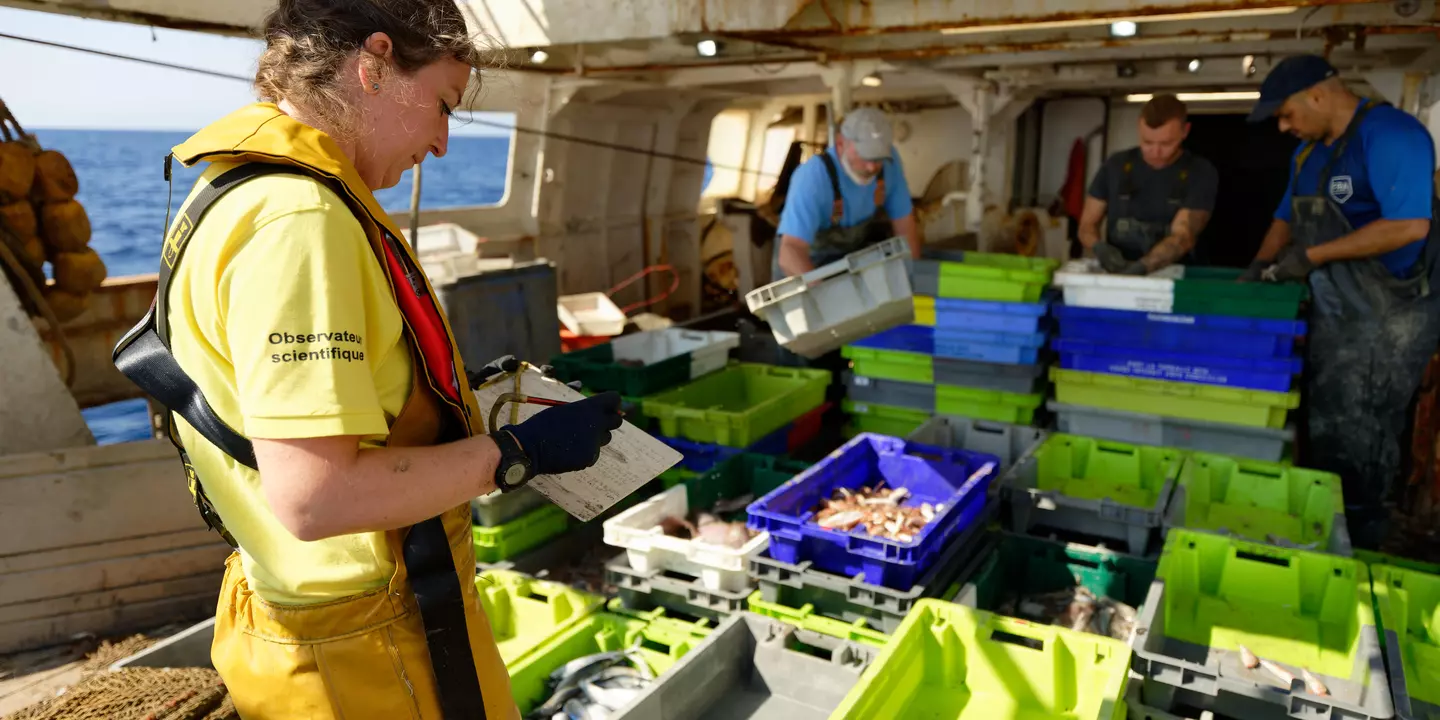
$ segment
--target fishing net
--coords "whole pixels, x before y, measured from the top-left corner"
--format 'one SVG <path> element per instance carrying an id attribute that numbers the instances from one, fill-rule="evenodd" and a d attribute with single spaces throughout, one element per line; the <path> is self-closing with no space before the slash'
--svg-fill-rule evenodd
<path id="1" fill-rule="evenodd" d="M 238 715 L 218 674 L 210 669 L 127 668 L 94 674 L 54 698 L 37 703 L 4 720 L 239 720 Z"/>

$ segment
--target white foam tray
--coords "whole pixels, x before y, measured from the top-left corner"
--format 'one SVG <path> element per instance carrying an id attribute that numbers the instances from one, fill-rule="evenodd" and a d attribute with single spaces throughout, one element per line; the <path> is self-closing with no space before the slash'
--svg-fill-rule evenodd
<path id="1" fill-rule="evenodd" d="M 739 346 L 739 333 L 724 331 L 698 331 L 679 328 L 666 328 L 619 337 L 611 342 L 613 356 L 616 362 L 639 362 L 645 365 L 651 365 L 688 352 L 691 358 L 690 379 L 695 379 L 724 368 L 728 361 L 729 351 Z"/>
<path id="2" fill-rule="evenodd" d="M 578 336 L 614 336 L 623 333 L 627 318 L 605 293 L 595 292 L 558 297 L 557 309 L 561 323 L 568 330 Z"/>
<path id="3" fill-rule="evenodd" d="M 746 293 L 748 309 L 767 323 L 781 346 L 804 357 L 815 358 L 851 342 L 912 321 L 914 313 L 909 273 L 909 248 L 904 239 L 897 237 L 850 254 L 844 258 L 801 275 L 787 278 Z"/>
<path id="4" fill-rule="evenodd" d="M 768 549 L 769 534 L 762 532 L 737 549 L 668 536 L 660 528 L 660 522 L 667 517 L 684 518 L 688 512 L 688 494 L 686 485 L 680 484 L 649 499 L 603 523 L 604 541 L 610 545 L 625 549 L 631 568 L 638 572 L 671 571 L 698 578 L 706 589 L 733 592 L 744 591 L 750 587 L 748 575 L 748 557 Z"/>
<path id="5" fill-rule="evenodd" d="M 1184 266 L 1172 265 L 1145 276 L 1116 275 L 1105 273 L 1095 258 L 1067 262 L 1054 276 L 1053 285 L 1062 289 L 1065 304 L 1071 306 L 1168 313 L 1172 311 L 1174 298 L 1174 281 L 1183 277 Z"/>

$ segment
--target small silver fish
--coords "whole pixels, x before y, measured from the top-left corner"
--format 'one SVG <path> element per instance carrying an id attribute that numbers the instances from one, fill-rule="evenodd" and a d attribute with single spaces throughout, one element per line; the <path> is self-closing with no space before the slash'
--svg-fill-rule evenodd
<path id="1" fill-rule="evenodd" d="M 1307 692 L 1320 696 L 1329 696 L 1328 689 L 1320 679 L 1308 671 L 1308 668 L 1302 668 L 1302 676 L 1304 680 Z"/>
<path id="2" fill-rule="evenodd" d="M 1243 665 L 1248 669 L 1254 669 L 1259 666 L 1259 660 L 1257 656 L 1244 645 L 1240 645 L 1239 648 Z"/>
<path id="3" fill-rule="evenodd" d="M 605 708 L 589 704 L 575 697 L 564 704 L 564 715 L 567 720 L 609 720 L 610 714 Z"/>
<path id="4" fill-rule="evenodd" d="M 841 512 L 818 521 L 818 525 L 823 528 L 828 529 L 847 530 L 864 520 L 864 513 L 857 510 Z"/>
<path id="5" fill-rule="evenodd" d="M 623 708 L 631 701 L 642 693 L 643 689 L 636 687 L 605 687 L 593 680 L 586 680 L 582 685 L 584 696 L 592 703 L 613 711 Z"/>
<path id="6" fill-rule="evenodd" d="M 1259 664 L 1284 684 L 1287 688 L 1291 686 L 1295 679 L 1293 675 L 1283 668 L 1269 660 L 1263 659 L 1259 659 Z"/>

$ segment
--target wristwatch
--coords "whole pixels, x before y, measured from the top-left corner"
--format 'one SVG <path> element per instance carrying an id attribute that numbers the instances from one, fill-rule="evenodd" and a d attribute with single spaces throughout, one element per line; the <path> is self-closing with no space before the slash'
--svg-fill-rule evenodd
<path id="1" fill-rule="evenodd" d="M 527 484 L 534 474 L 531 463 L 518 442 L 508 430 L 500 430 L 490 434 L 500 451 L 501 456 L 496 469 L 494 481 L 496 486 L 503 494 L 520 488 Z"/>

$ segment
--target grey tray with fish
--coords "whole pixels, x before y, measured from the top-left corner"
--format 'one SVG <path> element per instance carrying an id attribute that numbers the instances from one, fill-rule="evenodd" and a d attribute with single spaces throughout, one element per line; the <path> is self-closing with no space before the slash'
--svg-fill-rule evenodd
<path id="1" fill-rule="evenodd" d="M 1295 434 L 1293 427 L 1281 429 L 1259 428 L 1067 404 L 1051 401 L 1046 406 L 1056 417 L 1057 431 L 1135 444 L 1168 447 L 1244 457 L 1273 462 L 1282 461 Z"/>
<path id="2" fill-rule="evenodd" d="M 1353 664 L 1347 679 L 1316 673 L 1326 692 L 1322 695 L 1309 690 L 1301 668 L 1255 656 L 1251 662 L 1266 661 L 1251 669 L 1241 652 L 1222 650 L 1166 636 L 1166 582 L 1160 577 L 1151 584 L 1132 642 L 1131 669 L 1141 676 L 1141 700 L 1147 705 L 1166 712 L 1180 706 L 1208 710 L 1220 715 L 1253 720 L 1385 720 L 1395 715 L 1377 630 L 1373 624 L 1358 625 Z M 1288 683 L 1266 667 L 1271 665 L 1292 676 Z"/>
<path id="3" fill-rule="evenodd" d="M 974 574 L 990 551 L 987 528 L 997 517 L 997 505 L 992 501 L 988 502 L 980 517 L 951 541 L 934 563 L 910 589 L 900 590 L 864 582 L 863 576 L 847 577 L 813 569 L 809 560 L 794 565 L 771 559 L 766 551 L 749 558 L 749 575 L 758 584 L 761 600 L 797 609 L 810 603 L 818 614 L 851 622 L 863 619 L 886 634 L 893 633 L 918 599 L 949 597 Z"/>
<path id="4" fill-rule="evenodd" d="M 997 476 L 1030 454 L 1048 435 L 1048 431 L 1034 427 L 949 415 L 941 415 L 933 417 L 906 437 L 909 441 L 923 444 L 995 455 L 1001 460 L 1001 466 L 997 471 Z"/>
<path id="5" fill-rule="evenodd" d="M 839 704 L 881 650 L 813 632 L 749 612 L 733 615 L 720 624 L 709 638 L 693 649 L 639 697 L 611 717 L 615 720 L 825 720 Z"/>
<path id="6" fill-rule="evenodd" d="M 709 589 L 697 578 L 684 577 L 672 572 L 663 570 L 638 571 L 633 569 L 626 553 L 622 553 L 605 565 L 606 583 L 615 587 L 621 604 L 627 609 L 642 611 L 662 608 L 693 617 L 719 619 L 744 610 L 752 589 L 734 590 Z"/>

